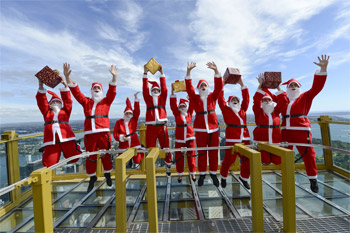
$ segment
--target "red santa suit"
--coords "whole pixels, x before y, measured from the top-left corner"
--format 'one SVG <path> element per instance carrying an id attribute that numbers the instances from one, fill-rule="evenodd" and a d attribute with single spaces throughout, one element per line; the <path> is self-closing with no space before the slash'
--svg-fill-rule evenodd
<path id="1" fill-rule="evenodd" d="M 185 99 L 180 99 L 179 106 L 177 104 L 177 99 L 175 95 L 170 96 L 170 103 L 171 109 L 175 118 L 176 125 L 175 134 L 175 148 L 180 148 L 184 147 L 189 148 L 195 148 L 194 133 L 192 123 L 192 116 L 194 109 L 193 102 L 187 104 L 189 101 Z M 185 154 L 187 154 L 187 163 L 189 168 L 190 174 L 196 174 L 196 161 L 194 155 L 196 151 L 189 151 Z M 176 169 L 179 175 L 183 175 L 184 171 L 184 159 L 181 152 L 175 152 Z M 187 113 L 180 112 L 179 108 L 182 104 L 187 107 Z"/>
<path id="2" fill-rule="evenodd" d="M 83 106 L 85 116 L 84 129 L 85 136 L 84 141 L 87 152 L 92 152 L 103 149 L 109 150 L 111 146 L 111 140 L 109 120 L 108 116 L 110 107 L 116 95 L 116 83 L 110 82 L 108 90 L 106 96 L 99 101 L 94 101 L 94 99 L 84 96 L 81 92 L 79 87 L 76 83 L 69 86 L 73 95 L 78 102 Z M 86 171 L 88 176 L 96 176 L 97 155 L 90 155 L 86 160 Z M 113 168 L 110 154 L 105 154 L 101 158 L 105 173 L 110 173 Z M 98 83 L 92 83 L 91 91 L 95 85 L 100 86 L 102 91 L 102 84 Z"/>
<path id="3" fill-rule="evenodd" d="M 115 125 L 113 135 L 115 139 L 115 140 L 119 142 L 119 149 L 136 148 L 141 148 L 141 147 L 136 130 L 137 131 L 138 120 L 140 113 L 140 109 L 139 100 L 135 98 L 134 106 L 134 110 L 132 110 L 131 101 L 127 97 L 126 103 L 126 107 L 124 111 L 124 114 L 128 112 L 134 113 L 131 119 L 127 119 L 126 117 L 117 121 Z M 137 164 L 139 164 L 143 158 L 143 154 L 141 153 L 137 153 L 137 155 L 133 157 L 133 161 Z M 127 137 L 126 141 L 123 137 Z"/>
<path id="4" fill-rule="evenodd" d="M 196 136 L 196 141 L 197 147 L 217 147 L 219 144 L 219 136 L 217 116 L 215 112 L 216 102 L 223 87 L 223 81 L 221 75 L 217 73 L 214 80 L 214 91 L 210 93 L 206 96 L 201 96 L 195 93 L 195 91 L 192 85 L 192 80 L 190 76 L 185 77 L 186 89 L 189 96 L 190 102 L 194 102 L 194 109 L 196 112 L 194 123 L 194 129 Z M 218 165 L 218 150 L 209 150 L 209 173 L 215 176 L 217 171 Z M 198 169 L 200 175 L 205 175 L 207 170 L 207 157 L 208 151 L 198 151 Z M 197 86 L 197 90 L 203 82 L 209 87 L 208 83 L 204 80 L 200 80 Z"/>
<path id="5" fill-rule="evenodd" d="M 310 122 L 307 116 L 310 110 L 312 102 L 315 97 L 323 88 L 327 77 L 327 73 L 325 72 L 320 73 L 316 72 L 314 76 L 314 80 L 311 89 L 307 91 L 302 93 L 295 99 L 287 97 L 287 94 L 282 100 L 281 110 L 282 118 L 282 123 L 281 127 L 282 133 L 282 141 L 292 143 L 312 143 L 311 127 Z M 311 179 L 317 179 L 317 169 L 315 155 L 315 151 L 313 147 L 307 147 L 297 146 L 297 148 L 304 161 L 306 172 L 310 180 Z M 290 83 L 295 82 L 300 86 L 301 86 L 299 82 L 294 79 L 292 79 L 287 82 L 281 85 L 288 84 L 287 89 Z M 291 145 L 289 148 L 290 149 L 294 148 Z"/>
<path id="6" fill-rule="evenodd" d="M 248 108 L 249 102 L 249 94 L 247 86 L 243 86 L 241 91 L 243 100 L 239 109 L 239 111 L 234 111 L 230 105 L 232 98 L 237 97 L 235 98 L 240 99 L 236 96 L 230 96 L 226 104 L 224 97 L 224 91 L 222 91 L 219 97 L 218 101 L 220 109 L 221 109 L 226 126 L 226 132 L 225 130 L 226 139 L 225 146 L 232 146 L 237 143 L 243 143 L 249 146 L 250 142 L 250 137 L 249 132 L 247 128 L 246 121 L 246 112 Z M 238 154 L 241 159 L 241 168 L 240 175 L 243 180 L 248 181 L 250 176 L 250 172 L 249 159 L 245 157 L 241 156 L 237 153 L 232 154 L 231 149 L 225 150 L 225 155 L 222 164 L 221 168 L 220 173 L 224 180 L 228 175 L 229 169 L 236 159 Z"/>
<path id="7" fill-rule="evenodd" d="M 45 146 L 44 151 L 42 157 L 42 162 L 44 166 L 49 167 L 55 164 L 59 161 L 61 153 L 62 151 L 65 158 L 68 158 L 76 155 L 81 154 L 80 147 L 75 141 L 75 136 L 69 124 L 69 120 L 72 108 L 72 102 L 69 89 L 68 88 L 60 89 L 62 99 L 59 98 L 54 92 L 48 91 L 52 96 L 51 100 L 48 102 L 46 96 L 46 90 L 41 90 L 39 89 L 36 95 L 37 104 L 44 118 L 45 123 L 44 130 L 44 136 L 43 145 Z M 62 108 L 58 110 L 58 112 L 50 108 L 50 105 L 53 100 L 57 100 L 61 102 Z M 77 159 L 69 161 L 73 163 L 79 160 Z"/>
<path id="8" fill-rule="evenodd" d="M 162 148 L 169 148 L 169 139 L 166 122 L 167 123 L 166 105 L 167 95 L 166 79 L 163 74 L 160 78 L 160 88 L 157 82 L 148 81 L 147 75 L 143 75 L 143 94 L 144 100 L 146 104 L 146 121 L 145 123 L 147 127 L 146 130 L 146 148 L 156 147 L 156 142 L 158 138 L 161 149 Z M 160 96 L 154 96 L 150 95 L 148 83 L 152 84 L 151 90 L 157 87 L 160 91 Z M 171 155 L 172 154 L 168 153 L 165 159 L 165 163 L 169 166 L 171 165 Z"/>
<path id="9" fill-rule="evenodd" d="M 273 94 L 267 89 L 258 89 L 253 98 L 254 102 L 253 106 L 253 110 L 255 117 L 255 122 L 257 126 L 256 127 L 253 132 L 255 142 L 267 142 L 271 144 L 274 143 L 281 143 L 280 118 L 279 116 L 280 112 L 279 104 L 274 108 L 272 112 L 265 112 L 262 107 L 262 102 L 261 102 L 263 98 L 269 98 L 275 102 L 278 102 L 277 97 Z M 280 157 L 269 153 L 265 151 L 261 151 L 262 161 L 265 164 L 270 164 L 271 162 L 277 165 L 281 163 Z M 281 96 L 282 92 L 278 92 L 278 96 Z"/>

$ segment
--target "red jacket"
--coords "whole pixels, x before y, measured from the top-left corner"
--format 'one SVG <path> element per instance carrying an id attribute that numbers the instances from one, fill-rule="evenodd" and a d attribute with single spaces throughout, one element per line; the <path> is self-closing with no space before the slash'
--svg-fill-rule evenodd
<path id="1" fill-rule="evenodd" d="M 209 94 L 206 99 L 202 100 L 198 94 L 195 94 L 195 91 L 192 85 L 192 80 L 190 77 L 186 77 L 185 81 L 186 85 L 186 90 L 189 96 L 190 102 L 194 102 L 194 109 L 196 112 L 194 123 L 194 131 L 201 132 L 205 132 L 210 133 L 218 131 L 218 125 L 217 116 L 215 112 L 216 102 L 223 87 L 223 81 L 221 75 L 215 75 L 214 84 L 214 91 Z"/>
<path id="2" fill-rule="evenodd" d="M 92 98 L 87 97 L 82 94 L 77 84 L 69 85 L 71 91 L 76 100 L 83 106 L 85 117 L 84 128 L 85 134 L 89 134 L 110 131 L 109 119 L 108 116 L 110 107 L 116 95 L 116 84 L 109 83 L 109 88 L 107 92 L 106 97 L 101 100 L 97 105 Z"/>
<path id="3" fill-rule="evenodd" d="M 226 142 L 241 142 L 244 140 L 250 140 L 249 132 L 246 126 L 246 112 L 248 108 L 249 104 L 249 92 L 247 87 L 242 87 L 242 101 L 240 111 L 237 113 L 234 112 L 231 107 L 228 106 L 224 98 L 224 91 L 221 92 L 218 101 L 220 109 L 221 109 L 226 126 L 226 132 L 225 130 L 226 138 Z"/>
<path id="4" fill-rule="evenodd" d="M 258 89 L 253 98 L 254 102 L 253 107 L 255 118 L 255 122 L 257 126 L 253 132 L 254 137 L 254 141 L 258 142 L 262 142 L 277 143 L 281 142 L 280 119 L 279 115 L 280 113 L 280 104 L 276 105 L 273 112 L 267 115 L 261 107 L 261 100 L 265 94 L 264 90 Z M 276 96 L 271 93 L 268 94 L 276 101 Z M 277 98 L 281 97 L 283 94 L 279 93 Z"/>
<path id="5" fill-rule="evenodd" d="M 195 139 L 194 134 L 192 123 L 192 117 L 194 109 L 193 103 L 191 102 L 190 101 L 187 113 L 187 116 L 185 116 L 181 115 L 181 113 L 178 109 L 177 100 L 176 96 L 171 96 L 170 99 L 170 106 L 172 111 L 175 118 L 176 125 L 175 134 L 175 141 L 181 143 L 186 143 L 186 141 Z"/>
<path id="6" fill-rule="evenodd" d="M 326 81 L 327 75 L 326 73 L 316 73 L 314 76 L 314 80 L 311 89 L 305 92 L 301 93 L 299 97 L 292 101 L 291 102 L 285 94 L 282 100 L 281 106 L 282 122 L 281 129 L 298 130 L 311 130 L 310 120 L 306 117 L 311 107 L 312 102 L 314 98 L 323 88 Z"/>
<path id="7" fill-rule="evenodd" d="M 137 133 L 138 120 L 140 113 L 140 105 L 138 100 L 135 100 L 134 105 L 133 117 L 130 120 L 126 126 L 124 119 L 119 119 L 116 123 L 114 129 L 113 135 L 116 141 L 119 141 L 119 148 L 122 149 L 131 148 L 129 147 L 137 148 L 141 148 Z M 124 141 L 123 137 L 127 135 L 130 135 L 128 140 Z"/>
<path id="8" fill-rule="evenodd" d="M 154 98 L 150 95 L 150 91 L 148 85 L 148 80 L 147 75 L 143 75 L 143 94 L 144 100 L 146 104 L 147 109 L 146 114 L 146 120 L 145 124 L 156 124 L 162 122 L 166 123 L 168 119 L 167 118 L 166 110 L 167 90 L 166 83 L 166 79 L 164 75 L 160 77 L 160 84 L 161 94 L 157 97 L 159 98 Z"/>
<path id="9" fill-rule="evenodd" d="M 69 89 L 61 89 L 61 97 L 63 102 L 63 106 L 58 115 L 55 115 L 53 111 L 50 109 L 48 101 L 46 95 L 46 91 L 39 90 L 36 95 L 37 104 L 44 118 L 45 123 L 44 130 L 44 137 L 43 144 L 44 146 L 51 145 L 55 145 L 55 134 L 57 134 L 59 138 L 60 142 L 64 142 L 72 140 L 75 140 L 75 136 L 69 124 L 69 120 L 72 108 L 72 102 Z"/>

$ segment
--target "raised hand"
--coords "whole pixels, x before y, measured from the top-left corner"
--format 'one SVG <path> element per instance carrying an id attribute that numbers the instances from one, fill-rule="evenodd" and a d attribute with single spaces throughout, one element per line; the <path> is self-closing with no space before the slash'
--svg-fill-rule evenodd
<path id="1" fill-rule="evenodd" d="M 146 74 L 147 76 L 148 71 L 149 71 L 147 67 L 146 68 L 146 63 L 144 66 L 144 74 Z"/>
<path id="2" fill-rule="evenodd" d="M 171 95 L 175 95 L 174 89 L 172 84 L 171 86 Z"/>
<path id="3" fill-rule="evenodd" d="M 118 70 L 117 66 L 115 66 L 111 65 L 111 67 L 109 71 L 110 71 L 110 73 L 114 76 L 112 77 L 117 76 L 117 70 Z"/>
<path id="4" fill-rule="evenodd" d="M 219 74 L 216 64 L 213 62 L 209 62 L 206 64 L 208 68 L 214 70 L 215 74 Z"/>
<path id="5" fill-rule="evenodd" d="M 312 62 L 315 64 L 319 66 L 320 66 L 321 70 L 320 68 L 320 72 L 327 72 L 327 68 L 329 60 L 329 55 L 327 58 L 327 55 L 321 55 L 321 60 L 319 56 L 318 57 L 319 63 L 315 62 Z"/>
<path id="6" fill-rule="evenodd" d="M 187 66 L 187 76 L 190 76 L 190 73 L 192 69 L 196 67 L 196 63 L 195 62 L 191 62 L 189 63 L 188 61 Z"/>
<path id="7" fill-rule="evenodd" d="M 137 99 L 137 96 L 140 92 L 139 91 L 134 94 L 135 99 Z"/>
<path id="8" fill-rule="evenodd" d="M 159 69 L 158 69 L 162 75 L 164 74 L 162 65 L 160 65 Z"/>
<path id="9" fill-rule="evenodd" d="M 260 73 L 258 77 L 256 79 L 258 80 L 259 84 L 258 89 L 261 89 L 261 87 L 263 83 L 264 78 L 262 77 L 264 77 L 263 73 Z"/>
<path id="10" fill-rule="evenodd" d="M 42 81 L 38 79 L 39 83 L 39 88 L 40 90 L 44 90 L 43 83 Z"/>
<path id="11" fill-rule="evenodd" d="M 67 79 L 68 76 L 69 78 L 71 73 L 70 64 L 68 63 L 64 63 L 63 66 L 63 71 L 64 75 Z"/>

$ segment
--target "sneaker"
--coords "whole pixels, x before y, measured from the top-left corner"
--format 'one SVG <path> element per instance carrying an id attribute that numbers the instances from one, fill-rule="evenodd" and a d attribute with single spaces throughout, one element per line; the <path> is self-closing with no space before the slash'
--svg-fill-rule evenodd
<path id="1" fill-rule="evenodd" d="M 244 180 L 240 177 L 239 178 L 241 182 L 242 182 L 245 187 L 245 188 L 249 190 L 250 188 L 250 186 L 248 182 Z"/>
<path id="2" fill-rule="evenodd" d="M 166 171 L 167 176 L 170 176 L 171 174 L 171 166 L 168 166 L 167 164 Z"/>
<path id="3" fill-rule="evenodd" d="M 179 176 L 178 179 L 178 183 L 181 183 L 182 181 L 182 176 Z"/>
<path id="4" fill-rule="evenodd" d="M 108 186 L 112 186 L 112 182 L 111 178 L 110 173 L 105 173 L 104 175 L 106 179 L 106 182 Z"/>
<path id="5" fill-rule="evenodd" d="M 220 182 L 219 181 L 217 178 L 217 177 L 216 173 L 214 176 L 214 174 L 210 174 L 211 180 L 212 178 L 213 184 L 217 187 L 219 187 Z"/>
<path id="6" fill-rule="evenodd" d="M 317 179 L 310 179 L 310 189 L 313 191 L 311 192 L 318 193 L 319 190 L 318 185 Z"/>
<path id="7" fill-rule="evenodd" d="M 199 181 L 198 182 L 198 186 L 202 186 L 204 182 L 205 178 L 206 175 L 200 175 Z"/>
<path id="8" fill-rule="evenodd" d="M 87 193 L 89 193 L 94 187 L 94 183 L 96 182 L 97 178 L 96 176 L 91 176 L 89 182 L 88 188 L 87 189 Z"/>
<path id="9" fill-rule="evenodd" d="M 224 188 L 225 188 L 227 184 L 226 179 L 221 178 L 221 187 Z"/>

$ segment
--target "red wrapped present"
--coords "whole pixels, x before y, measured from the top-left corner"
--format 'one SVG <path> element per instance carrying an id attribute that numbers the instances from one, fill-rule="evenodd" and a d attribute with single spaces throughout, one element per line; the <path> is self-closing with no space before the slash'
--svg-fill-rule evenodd
<path id="1" fill-rule="evenodd" d="M 34 75 L 46 85 L 52 88 L 56 87 L 62 80 L 59 74 L 58 70 L 53 70 L 48 66 L 46 66 L 36 74 Z"/>
<path id="2" fill-rule="evenodd" d="M 237 68 L 227 68 L 224 74 L 223 78 L 224 84 L 235 84 L 239 81 L 241 77 L 240 70 Z"/>
<path id="3" fill-rule="evenodd" d="M 264 72 L 264 80 L 262 86 L 262 88 L 266 88 L 273 89 L 277 88 L 281 82 L 282 78 L 281 77 L 281 72 Z"/>

